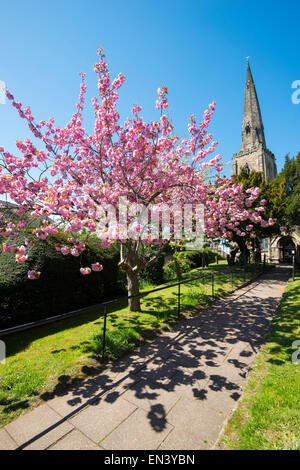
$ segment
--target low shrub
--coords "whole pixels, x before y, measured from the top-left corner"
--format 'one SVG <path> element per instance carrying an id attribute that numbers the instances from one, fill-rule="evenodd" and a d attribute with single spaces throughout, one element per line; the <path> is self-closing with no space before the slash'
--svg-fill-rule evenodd
<path id="1" fill-rule="evenodd" d="M 158 259 L 154 262 L 145 268 L 140 272 L 140 279 L 150 284 L 158 285 L 164 282 L 164 268 L 165 256 L 171 252 L 168 250 L 164 250 L 158 257 Z M 148 250 L 146 253 L 151 256 L 151 254 L 154 254 L 154 251 Z"/>
<path id="2" fill-rule="evenodd" d="M 187 260 L 183 259 L 175 259 L 168 261 L 164 266 L 164 276 L 165 280 L 169 280 L 180 279 L 182 273 L 186 273 L 190 271 L 192 269 L 191 265 Z"/>

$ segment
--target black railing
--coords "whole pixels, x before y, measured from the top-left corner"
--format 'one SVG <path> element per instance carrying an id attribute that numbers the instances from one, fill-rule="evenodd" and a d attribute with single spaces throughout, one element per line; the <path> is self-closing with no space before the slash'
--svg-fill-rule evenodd
<path id="1" fill-rule="evenodd" d="M 258 272 L 254 271 L 251 269 L 227 269 L 223 273 L 212 270 L 199 276 L 181 280 L 177 282 L 173 282 L 157 288 L 141 292 L 134 296 L 123 296 L 97 304 L 66 313 L 44 319 L 5 329 L 0 330 L 0 337 L 30 329 L 73 317 L 81 313 L 85 313 L 89 310 L 97 308 L 104 307 L 104 312 L 103 316 L 104 320 L 103 331 L 102 357 L 104 358 L 105 354 L 106 332 L 107 328 L 107 316 L 109 315 L 108 306 L 119 302 L 138 297 L 141 298 L 153 293 L 174 287 L 178 288 L 177 294 L 178 298 L 177 307 L 177 318 L 180 319 L 181 307 L 181 285 L 186 284 L 203 279 L 211 278 L 211 298 L 215 298 L 215 278 L 224 275 L 228 276 L 228 273 L 231 272 L 231 283 L 232 291 L 234 288 L 234 274 L 243 272 L 243 282 L 249 281 L 261 274 L 265 268 L 265 263 L 254 265 L 259 267 Z M 250 274 L 249 280 L 248 278 L 248 274 Z M 254 273 L 253 277 L 250 275 Z"/>
<path id="2" fill-rule="evenodd" d="M 214 299 L 215 295 L 215 277 L 220 277 L 223 275 L 228 275 L 228 269 L 224 272 L 217 272 L 212 270 L 210 273 L 204 273 L 199 276 L 187 279 L 184 279 L 175 283 L 165 285 L 165 286 L 150 290 L 141 292 L 138 294 L 115 299 L 101 303 L 104 307 L 104 320 L 102 336 L 102 360 L 105 360 L 106 337 L 107 328 L 108 306 L 125 299 L 141 298 L 153 293 L 174 287 L 178 287 L 177 298 L 178 296 L 177 309 L 177 318 L 179 321 L 181 314 L 181 285 L 207 278 L 211 278 L 211 298 Z M 265 271 L 266 263 L 265 262 L 254 265 L 260 268 L 256 271 L 248 268 L 236 269 L 230 269 L 231 277 L 231 289 L 234 290 L 234 274 L 243 272 L 243 285 L 247 282 L 251 281 L 260 275 Z M 247 279 L 249 273 L 250 275 L 249 279 Z M 253 272 L 254 276 L 250 276 Z"/>

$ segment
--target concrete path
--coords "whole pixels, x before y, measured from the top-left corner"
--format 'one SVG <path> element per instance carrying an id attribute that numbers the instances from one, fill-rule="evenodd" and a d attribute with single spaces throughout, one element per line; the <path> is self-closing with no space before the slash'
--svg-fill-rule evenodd
<path id="1" fill-rule="evenodd" d="M 0 430 L 0 449 L 46 449 L 135 450 L 139 449 L 150 450 L 185 450 L 210 449 L 214 447 L 225 423 L 237 405 L 250 368 L 265 337 L 290 273 L 290 269 L 278 267 L 261 277 L 258 281 L 239 290 L 222 300 L 215 302 L 212 306 L 200 311 L 191 319 L 181 321 L 174 331 L 166 333 L 94 378 L 85 381 L 64 395 L 51 397 L 40 406 L 24 414 Z"/>

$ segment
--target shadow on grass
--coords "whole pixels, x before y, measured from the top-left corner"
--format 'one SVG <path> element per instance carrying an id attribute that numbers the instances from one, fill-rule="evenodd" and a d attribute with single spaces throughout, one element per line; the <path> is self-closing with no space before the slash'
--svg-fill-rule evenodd
<path id="1" fill-rule="evenodd" d="M 13 399 L 8 401 L 10 402 L 7 404 L 2 404 L 4 403 L 0 401 L 0 405 L 4 406 L 3 411 L 5 413 L 10 413 L 15 411 L 19 411 L 28 409 L 30 407 L 30 403 L 28 399 L 26 400 L 18 401 L 14 401 Z"/>

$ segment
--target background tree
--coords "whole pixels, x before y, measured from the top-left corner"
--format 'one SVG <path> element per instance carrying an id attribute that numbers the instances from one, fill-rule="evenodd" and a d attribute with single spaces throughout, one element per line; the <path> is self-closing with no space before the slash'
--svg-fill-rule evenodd
<path id="1" fill-rule="evenodd" d="M 288 202 L 286 188 L 283 181 L 276 180 L 272 181 L 270 180 L 266 181 L 263 172 L 258 172 L 253 170 L 249 173 L 243 168 L 239 174 L 234 177 L 235 182 L 242 183 L 245 193 L 249 188 L 256 187 L 261 189 L 257 200 L 264 205 L 263 221 L 254 224 L 252 232 L 256 237 L 245 237 L 241 240 L 235 233 L 232 238 L 238 245 L 241 250 L 242 247 L 245 251 L 249 246 L 253 259 L 260 260 L 261 244 L 262 239 L 267 238 L 271 238 L 280 234 L 287 221 L 286 216 L 286 211 Z M 266 226 L 266 221 L 271 222 Z M 250 221 L 245 221 L 244 225 L 248 223 Z"/>
<path id="2" fill-rule="evenodd" d="M 291 158 L 287 155 L 285 159 L 285 164 L 283 168 L 279 174 L 276 179 L 276 183 L 284 185 L 286 192 L 287 196 L 286 219 L 287 224 L 289 227 L 300 226 L 300 151 L 295 158 Z"/>

